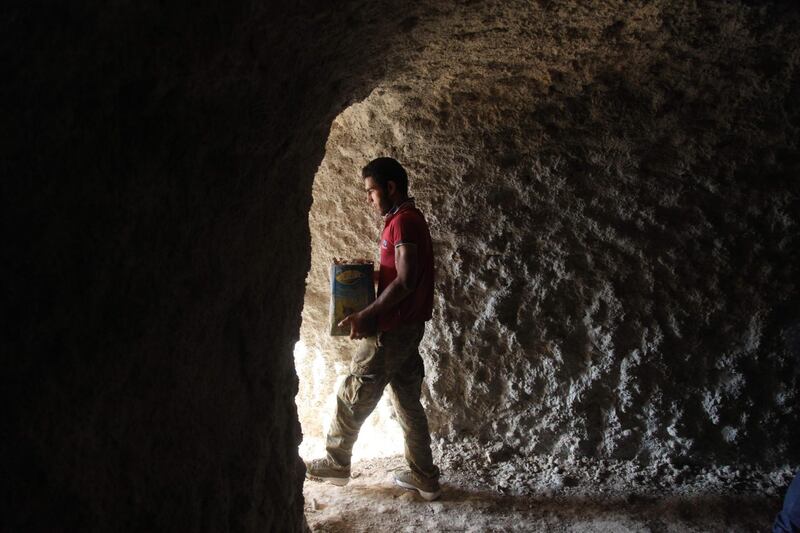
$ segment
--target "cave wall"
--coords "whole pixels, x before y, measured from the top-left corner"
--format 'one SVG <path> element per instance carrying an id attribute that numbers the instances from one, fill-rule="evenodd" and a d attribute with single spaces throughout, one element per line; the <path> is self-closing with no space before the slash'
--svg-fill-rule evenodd
<path id="1" fill-rule="evenodd" d="M 391 73 L 366 99 L 342 113 L 333 124 L 314 187 L 315 201 L 310 214 L 313 250 L 301 334 L 309 348 L 325 354 L 332 369 L 348 359 L 352 343 L 327 337 L 328 265 L 331 257 L 375 257 L 380 225 L 365 206 L 359 169 L 375 155 L 396 156 L 410 170 L 411 192 L 432 226 L 438 272 L 435 314 L 423 344 L 427 373 L 427 405 L 433 433 L 449 448 L 470 439 L 484 446 L 503 446 L 504 453 L 602 457 L 645 461 L 797 463 L 800 459 L 798 394 L 800 366 L 799 240 L 800 19 L 794 5 L 721 2 L 505 3 L 483 3 L 449 14 L 446 26 L 420 23 L 409 33 L 409 43 L 420 43 L 404 72 Z M 314 403 L 313 390 L 333 386 L 334 372 L 297 398 Z"/>
<path id="2" fill-rule="evenodd" d="M 315 288 L 307 221 L 313 179 L 333 118 L 351 102 L 368 98 L 340 137 L 338 160 L 330 161 L 341 188 L 370 155 L 391 153 L 407 164 L 437 240 L 440 277 L 435 322 L 425 345 L 433 428 L 438 436 L 502 440 L 523 454 L 544 451 L 643 457 L 660 453 L 697 457 L 797 458 L 797 228 L 797 16 L 791 4 L 712 3 L 685 8 L 671 3 L 435 2 L 396 7 L 395 2 L 302 3 L 103 4 L 84 2 L 58 6 L 32 2 L 4 5 L 0 48 L 6 73 L 2 87 L 3 313 L 2 530 L 296 530 L 302 526 L 302 501 L 291 350 L 298 335 L 304 276 Z M 375 225 L 343 200 L 335 209 L 355 222 L 341 255 L 358 252 Z"/>
<path id="3" fill-rule="evenodd" d="M 2 7 L 2 114 L 3 286 L 3 437 L 0 441 L 0 477 L 3 489 L 0 528 L 4 531 L 294 531 L 303 528 L 302 465 L 296 452 L 300 436 L 294 401 L 297 381 L 291 354 L 299 330 L 304 280 L 309 262 L 308 212 L 314 172 L 321 160 L 330 121 L 352 98 L 362 98 L 389 63 L 381 17 L 396 18 L 391 3 L 347 3 L 333 11 L 323 2 L 68 3 L 16 2 Z"/>

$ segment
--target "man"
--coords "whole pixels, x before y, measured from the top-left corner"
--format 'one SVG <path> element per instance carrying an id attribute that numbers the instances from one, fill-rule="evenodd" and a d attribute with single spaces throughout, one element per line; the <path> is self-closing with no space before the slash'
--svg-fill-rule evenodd
<path id="1" fill-rule="evenodd" d="M 440 497 L 439 470 L 433 463 L 427 419 L 419 399 L 425 369 L 418 348 L 424 333 L 425 322 L 432 317 L 434 270 L 432 244 L 427 222 L 408 194 L 408 178 L 405 170 L 395 159 L 383 157 L 371 161 L 362 171 L 367 201 L 385 220 L 381 239 L 377 298 L 370 306 L 346 317 L 339 325 L 350 325 L 350 339 L 367 339 L 353 356 L 349 374 L 338 391 L 336 412 L 327 437 L 327 456 L 307 463 L 307 477 L 320 479 L 342 486 L 349 481 L 352 449 L 362 424 L 378 403 L 387 384 L 391 385 L 392 401 L 405 437 L 405 456 L 410 469 L 395 475 L 395 482 L 402 487 L 415 490 L 428 501 Z"/>

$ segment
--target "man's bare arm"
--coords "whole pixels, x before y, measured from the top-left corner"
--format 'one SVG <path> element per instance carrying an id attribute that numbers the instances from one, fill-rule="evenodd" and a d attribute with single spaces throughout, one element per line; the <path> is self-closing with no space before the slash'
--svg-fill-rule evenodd
<path id="1" fill-rule="evenodd" d="M 397 276 L 371 305 L 360 312 L 363 318 L 373 318 L 390 309 L 398 304 L 415 290 L 417 279 L 417 245 L 408 243 L 395 247 L 395 264 L 397 271 Z"/>

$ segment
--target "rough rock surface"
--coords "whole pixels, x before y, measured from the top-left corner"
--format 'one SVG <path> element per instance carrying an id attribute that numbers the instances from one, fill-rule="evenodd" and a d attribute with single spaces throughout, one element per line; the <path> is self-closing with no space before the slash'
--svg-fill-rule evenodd
<path id="1" fill-rule="evenodd" d="M 381 14 L 395 18 L 390 4 L 332 6 L 327 3 L 195 2 L 191 5 L 146 1 L 136 2 L 5 3 L 1 10 L 0 55 L 3 64 L 0 176 L 3 209 L 2 284 L 3 313 L 0 464 L 0 531 L 295 531 L 303 529 L 302 466 L 296 451 L 300 436 L 294 400 L 297 384 L 291 352 L 298 335 L 309 248 L 307 221 L 314 172 L 322 158 L 330 122 L 350 99 L 364 97 L 383 67 Z"/>
<path id="2" fill-rule="evenodd" d="M 548 454 L 687 463 L 746 460 L 777 464 L 800 461 L 800 380 L 800 241 L 798 237 L 800 149 L 800 24 L 796 9 L 771 5 L 757 7 L 736 3 L 500 3 L 451 14 L 446 32 L 421 20 L 409 34 L 409 46 L 419 43 L 407 69 L 387 78 L 364 100 L 346 110 L 334 121 L 315 184 L 311 213 L 312 255 L 301 336 L 309 350 L 324 354 L 330 371 L 310 387 L 301 369 L 300 409 L 305 435 L 316 436 L 319 390 L 331 390 L 352 345 L 327 338 L 327 264 L 332 256 L 374 256 L 380 223 L 370 216 L 361 191 L 359 168 L 375 155 L 393 155 L 409 168 L 412 194 L 431 224 L 439 272 L 434 317 L 423 345 L 427 371 L 427 403 L 434 435 L 451 442 L 467 436 L 486 446 L 506 446 L 509 456 Z"/>
<path id="3" fill-rule="evenodd" d="M 648 460 L 656 455 L 704 462 L 723 456 L 797 460 L 797 124 L 798 120 L 797 13 L 793 4 L 642 2 L 513 1 L 503 2 L 297 2 L 96 3 L 88 0 L 55 6 L 36 1 L 4 4 L 0 35 L 3 229 L 3 355 L 0 530 L 293 531 L 303 526 L 292 348 L 298 337 L 304 277 L 310 265 L 308 215 L 314 178 L 333 119 L 351 102 L 367 98 L 340 133 L 340 155 L 322 165 L 348 180 L 371 154 L 392 153 L 408 164 L 437 239 L 441 272 L 434 330 L 425 343 L 433 430 L 448 442 L 468 436 L 477 447 L 504 445 L 520 458 L 553 452 Z M 336 191 L 332 197 L 353 238 L 336 255 L 369 253 L 362 239 L 376 228 Z M 314 186 L 332 188 L 333 176 L 319 176 Z M 322 280 L 315 258 L 308 282 Z"/>

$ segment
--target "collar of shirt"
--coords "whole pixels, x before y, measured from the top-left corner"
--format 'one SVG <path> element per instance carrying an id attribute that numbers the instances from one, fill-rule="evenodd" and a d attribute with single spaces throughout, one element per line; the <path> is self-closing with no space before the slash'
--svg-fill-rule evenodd
<path id="1" fill-rule="evenodd" d="M 415 207 L 415 200 L 413 197 L 409 197 L 408 199 L 401 203 L 396 205 L 385 214 L 384 217 L 385 223 L 388 223 L 395 214 L 404 209 L 411 207 Z"/>

